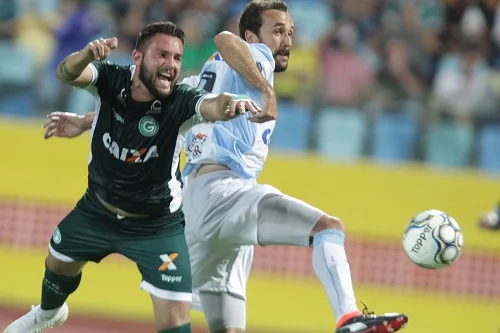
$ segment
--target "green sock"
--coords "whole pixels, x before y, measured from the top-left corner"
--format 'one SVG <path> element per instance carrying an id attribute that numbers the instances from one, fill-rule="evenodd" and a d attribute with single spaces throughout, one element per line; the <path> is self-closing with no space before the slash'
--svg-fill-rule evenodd
<path id="1" fill-rule="evenodd" d="M 183 325 L 175 328 L 158 331 L 158 333 L 191 333 L 191 328 L 190 323 Z"/>
<path id="2" fill-rule="evenodd" d="M 62 306 L 70 294 L 74 292 L 78 287 L 80 283 L 82 274 L 73 277 L 69 277 L 56 274 L 52 272 L 46 268 L 42 286 L 41 309 L 46 310 L 50 310 L 58 308 Z"/>

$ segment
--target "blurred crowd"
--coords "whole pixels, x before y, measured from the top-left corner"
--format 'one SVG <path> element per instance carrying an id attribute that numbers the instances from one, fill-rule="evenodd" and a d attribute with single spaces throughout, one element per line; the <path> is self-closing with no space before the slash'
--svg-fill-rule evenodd
<path id="1" fill-rule="evenodd" d="M 275 87 L 284 108 L 293 108 L 304 122 L 285 121 L 289 135 L 294 133 L 293 126 L 307 127 L 303 142 L 278 135 L 277 144 L 292 150 L 317 149 L 331 155 L 345 158 L 369 155 L 389 160 L 423 159 L 436 164 L 461 165 L 476 165 L 491 170 L 500 169 L 500 156 L 492 161 L 492 154 L 500 144 L 500 107 L 500 0 L 287 0 L 296 28 L 289 70 L 275 77 Z M 226 30 L 238 33 L 238 16 L 245 4 L 244 0 L 0 0 L 0 113 L 15 115 L 39 115 L 55 109 L 83 113 L 93 110 L 93 101 L 85 91 L 61 85 L 54 75 L 57 63 L 70 53 L 80 49 L 97 37 L 118 36 L 119 48 L 113 52 L 111 60 L 120 63 L 129 63 L 136 36 L 145 23 L 160 20 L 171 20 L 180 25 L 186 34 L 183 76 L 195 74 L 215 50 L 212 39 L 219 31 Z M 339 139 L 348 140 L 338 148 L 322 148 L 338 137 L 333 131 L 343 132 L 337 127 L 324 124 L 334 120 L 350 130 Z M 406 145 L 387 151 L 390 144 Z"/>

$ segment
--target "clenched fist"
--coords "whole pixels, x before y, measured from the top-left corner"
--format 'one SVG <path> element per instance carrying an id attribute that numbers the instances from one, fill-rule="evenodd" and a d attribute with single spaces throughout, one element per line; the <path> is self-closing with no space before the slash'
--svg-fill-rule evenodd
<path id="1" fill-rule="evenodd" d="M 104 39 L 104 38 L 97 39 L 87 44 L 84 49 L 89 55 L 93 57 L 93 59 L 98 61 L 105 60 L 110 55 L 111 51 L 115 49 L 118 45 L 118 40 L 115 36 L 111 38 Z"/>

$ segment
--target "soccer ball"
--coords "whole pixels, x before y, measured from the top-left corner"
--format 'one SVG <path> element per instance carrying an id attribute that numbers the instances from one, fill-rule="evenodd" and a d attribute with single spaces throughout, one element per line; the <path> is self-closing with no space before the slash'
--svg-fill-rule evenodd
<path id="1" fill-rule="evenodd" d="M 425 210 L 411 219 L 406 228 L 403 238 L 403 246 L 409 258 L 416 264 L 421 267 L 429 269 L 439 269 L 448 266 L 452 263 L 460 256 L 463 245 L 463 236 L 459 225 L 452 217 L 441 211 L 437 210 Z"/>

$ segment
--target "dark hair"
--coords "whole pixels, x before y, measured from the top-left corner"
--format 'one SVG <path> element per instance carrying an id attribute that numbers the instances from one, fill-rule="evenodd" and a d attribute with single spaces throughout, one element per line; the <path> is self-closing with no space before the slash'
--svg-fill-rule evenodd
<path id="1" fill-rule="evenodd" d="M 155 34 L 160 33 L 168 35 L 179 38 L 184 45 L 185 35 L 182 29 L 172 22 L 168 21 L 162 22 L 155 22 L 150 24 L 141 30 L 138 37 L 136 41 L 135 48 L 137 50 L 143 51 L 144 46 Z"/>
<path id="2" fill-rule="evenodd" d="M 273 9 L 282 11 L 287 13 L 288 9 L 287 4 L 281 0 L 254 0 L 247 4 L 240 18 L 239 23 L 239 33 L 241 38 L 245 41 L 245 33 L 247 29 L 258 35 L 263 22 L 262 21 L 262 14 L 264 11 Z"/>

